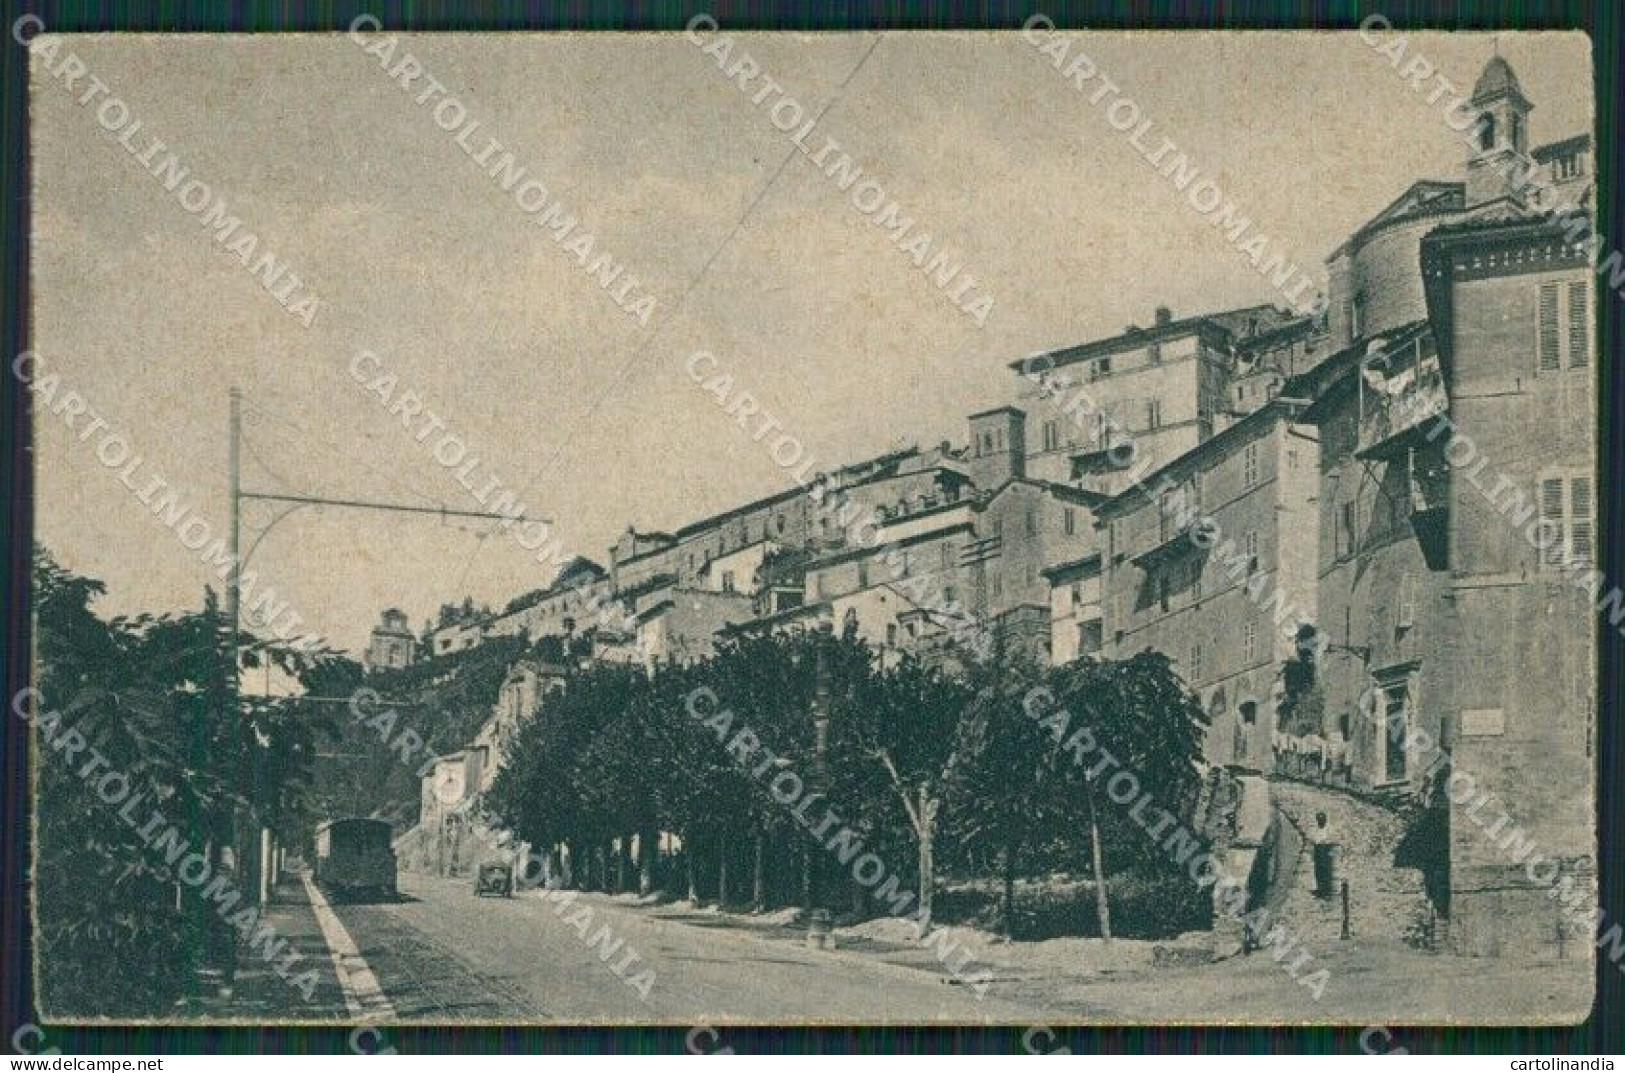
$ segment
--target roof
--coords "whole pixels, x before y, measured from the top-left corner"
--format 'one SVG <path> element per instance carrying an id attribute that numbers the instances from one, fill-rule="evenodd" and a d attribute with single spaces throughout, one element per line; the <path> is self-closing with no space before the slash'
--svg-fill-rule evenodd
<path id="1" fill-rule="evenodd" d="M 973 421 L 981 418 L 1003 413 L 1010 413 L 1020 417 L 1025 417 L 1024 411 L 1012 405 L 1003 405 L 994 408 L 970 414 L 967 419 Z"/>
<path id="2" fill-rule="evenodd" d="M 1099 551 L 1082 557 L 1056 564 L 1039 571 L 1045 578 L 1053 582 L 1071 577 L 1099 572 L 1102 560 Z"/>
<path id="3" fill-rule="evenodd" d="M 1373 233 L 1390 225 L 1425 217 L 1459 213 L 1465 210 L 1465 184 L 1457 181 L 1423 179 L 1414 182 L 1382 209 L 1353 232 L 1328 255 L 1327 261 L 1334 260 L 1348 250 L 1362 245 Z"/>
<path id="4" fill-rule="evenodd" d="M 1510 93 L 1527 102 L 1514 71 L 1508 61 L 1496 54 L 1486 65 L 1474 85 L 1471 103 L 1477 103 L 1484 99 L 1503 94 Z"/>
<path id="5" fill-rule="evenodd" d="M 1571 152 L 1591 150 L 1592 141 L 1590 133 L 1583 132 L 1534 148 L 1531 154 L 1537 161 L 1544 162 Z"/>
<path id="6" fill-rule="evenodd" d="M 1283 394 L 1156 469 L 1139 477 L 1136 482 L 1102 502 L 1097 509 L 1101 516 L 1126 509 L 1138 498 L 1148 496 L 1150 487 L 1158 476 L 1180 473 L 1196 469 L 1199 460 L 1206 456 L 1217 455 L 1253 432 L 1276 421 L 1293 419 L 1307 408 L 1304 400 Z"/>
<path id="7" fill-rule="evenodd" d="M 1111 497 L 1103 493 L 1078 488 L 1054 482 L 1025 477 L 1011 477 L 988 493 L 987 503 L 997 498 L 1012 486 L 1017 485 L 1036 488 L 1079 505 L 1091 508 L 1097 507 Z"/>
<path id="8" fill-rule="evenodd" d="M 1379 349 L 1386 352 L 1407 344 L 1431 329 L 1429 320 L 1417 320 L 1405 324 L 1372 340 L 1362 340 L 1328 357 L 1313 368 L 1290 379 L 1283 387 L 1283 394 L 1312 400 L 1301 416 L 1305 421 L 1315 422 L 1324 408 L 1323 403 L 1340 393 L 1342 388 L 1353 383 L 1358 369 L 1373 349 L 1372 343 L 1379 341 L 1383 344 Z"/>
<path id="9" fill-rule="evenodd" d="M 1024 374 L 1043 359 L 1048 359 L 1047 370 L 1163 340 L 1197 334 L 1221 347 L 1229 347 L 1234 337 L 1218 318 L 1255 311 L 1274 309 L 1273 305 L 1267 304 L 1192 316 L 1144 328 L 1136 328 L 1113 336 L 1039 353 L 1008 363 L 1010 369 Z"/>

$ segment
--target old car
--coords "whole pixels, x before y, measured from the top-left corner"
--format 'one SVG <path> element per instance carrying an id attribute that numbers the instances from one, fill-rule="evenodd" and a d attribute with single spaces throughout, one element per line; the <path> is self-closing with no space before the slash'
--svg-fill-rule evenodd
<path id="1" fill-rule="evenodd" d="M 480 865 L 476 873 L 475 896 L 490 896 L 512 897 L 514 887 L 512 867 L 506 863 L 498 861 L 487 861 Z"/>

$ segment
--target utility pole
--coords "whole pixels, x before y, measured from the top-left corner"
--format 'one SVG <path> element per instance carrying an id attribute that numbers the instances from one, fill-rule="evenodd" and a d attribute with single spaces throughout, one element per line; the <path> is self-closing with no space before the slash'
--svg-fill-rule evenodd
<path id="1" fill-rule="evenodd" d="M 242 425 L 242 391 L 230 388 L 230 420 L 228 453 L 230 529 L 229 538 L 230 565 L 226 583 L 226 615 L 229 635 L 228 700 L 238 731 L 245 731 L 240 678 L 241 633 L 241 578 L 243 570 L 262 540 L 278 522 L 295 511 L 309 505 L 498 521 L 514 524 L 528 520 L 520 515 L 355 499 L 343 499 L 306 495 L 244 490 L 241 477 Z M 279 848 L 265 816 L 234 817 L 232 825 L 240 879 L 252 878 L 260 905 L 269 903 L 274 869 L 270 866 Z M 257 534 L 245 551 L 241 545 L 242 505 L 246 500 L 280 504 L 283 508 Z M 262 794 L 269 789 L 261 785 L 264 775 L 256 741 L 249 742 L 252 752 L 248 771 L 243 773 L 249 789 Z M 333 702 L 336 698 L 308 698 L 313 701 Z"/>

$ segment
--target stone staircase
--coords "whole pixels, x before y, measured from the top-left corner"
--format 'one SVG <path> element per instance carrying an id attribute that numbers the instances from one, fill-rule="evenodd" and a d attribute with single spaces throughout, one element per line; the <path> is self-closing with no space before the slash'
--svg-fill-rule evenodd
<path id="1" fill-rule="evenodd" d="M 1288 926 L 1310 949 L 1320 949 L 1341 939 L 1342 909 L 1340 894 L 1324 900 L 1315 897 L 1313 863 L 1308 833 L 1315 828 L 1317 812 L 1325 811 L 1339 846 L 1336 879 L 1349 882 L 1351 932 L 1354 939 L 1402 940 L 1407 929 L 1427 913 L 1421 871 L 1393 866 L 1393 856 L 1405 829 L 1400 815 L 1380 805 L 1333 789 L 1277 778 L 1270 780 L 1271 799 L 1281 820 L 1291 824 L 1302 837 L 1290 884 L 1272 917 Z"/>

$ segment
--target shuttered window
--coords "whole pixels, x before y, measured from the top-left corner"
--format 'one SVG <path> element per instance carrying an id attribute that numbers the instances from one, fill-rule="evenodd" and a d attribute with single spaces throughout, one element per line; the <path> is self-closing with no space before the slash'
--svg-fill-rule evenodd
<path id="1" fill-rule="evenodd" d="M 1537 367 L 1539 372 L 1553 372 L 1565 368 L 1583 368 L 1589 366 L 1590 308 L 1587 282 L 1583 279 L 1562 284 L 1553 282 L 1540 284 L 1537 307 Z"/>
<path id="2" fill-rule="evenodd" d="M 1563 560 L 1565 535 L 1563 522 L 1564 508 L 1564 481 L 1560 478 L 1547 478 L 1540 482 L 1539 503 L 1541 531 L 1540 544 L 1543 563 L 1548 566 L 1560 566 Z"/>
<path id="3" fill-rule="evenodd" d="M 1561 369 L 1559 349 L 1560 345 L 1558 314 L 1559 288 L 1555 283 L 1540 284 L 1538 307 L 1538 369 L 1543 372 Z"/>
<path id="4" fill-rule="evenodd" d="M 1542 565 L 1554 568 L 1592 566 L 1595 558 L 1592 478 L 1588 475 L 1544 476 L 1539 483 L 1540 540 L 1539 547 Z"/>
<path id="5" fill-rule="evenodd" d="M 1577 476 L 1570 479 L 1570 507 L 1569 520 L 1571 557 L 1576 564 L 1592 565 L 1594 559 L 1594 550 L 1592 510 L 1592 494 L 1591 477 Z"/>
<path id="6" fill-rule="evenodd" d="M 1588 331 L 1589 325 L 1589 312 L 1586 281 L 1569 282 L 1567 290 L 1568 304 L 1568 366 L 1573 369 L 1589 365 Z"/>

